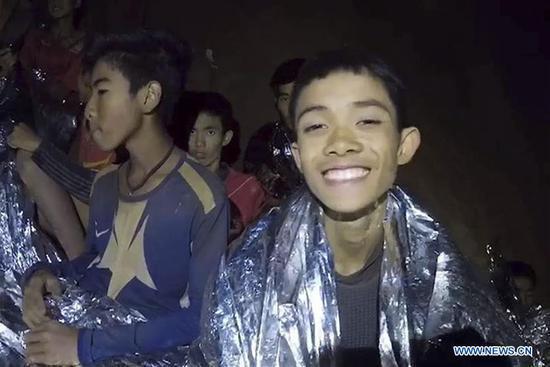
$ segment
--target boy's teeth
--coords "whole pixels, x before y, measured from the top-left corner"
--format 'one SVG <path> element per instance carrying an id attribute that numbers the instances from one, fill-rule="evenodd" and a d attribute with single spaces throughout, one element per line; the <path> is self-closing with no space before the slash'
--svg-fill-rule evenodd
<path id="1" fill-rule="evenodd" d="M 363 177 L 367 175 L 369 171 L 364 168 L 347 168 L 345 169 L 333 169 L 329 170 L 324 173 L 325 178 L 332 180 L 349 180 Z"/>

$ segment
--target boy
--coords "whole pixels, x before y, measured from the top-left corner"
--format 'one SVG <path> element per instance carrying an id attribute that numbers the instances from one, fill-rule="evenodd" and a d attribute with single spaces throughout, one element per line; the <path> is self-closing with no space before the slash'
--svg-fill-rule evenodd
<path id="1" fill-rule="evenodd" d="M 185 109 L 192 112 L 189 118 L 186 134 L 182 133 L 171 133 L 175 137 L 189 138 L 185 143 L 190 154 L 201 164 L 217 175 L 224 182 L 228 198 L 235 206 L 241 218 L 232 217 L 232 221 L 236 220 L 240 225 L 232 226 L 234 230 L 233 236 L 238 235 L 243 228 L 247 226 L 260 215 L 264 205 L 265 195 L 261 185 L 255 177 L 238 171 L 228 166 L 230 161 L 238 158 L 238 150 L 235 158 L 230 156 L 234 153 L 225 151 L 234 143 L 238 147 L 239 128 L 238 123 L 233 117 L 231 104 L 221 94 L 210 92 L 202 92 L 193 94 L 192 105 Z"/>
<path id="2" fill-rule="evenodd" d="M 301 58 L 295 58 L 282 63 L 277 67 L 270 80 L 270 87 L 274 96 L 275 107 L 279 116 L 279 120 L 262 126 L 250 139 L 244 155 L 244 169 L 246 173 L 252 173 L 256 175 L 268 193 L 272 196 L 270 199 L 272 204 L 276 205 L 302 185 L 303 181 L 300 173 L 297 169 L 292 157 L 291 148 L 293 126 L 289 116 L 289 102 L 298 72 L 306 60 Z"/>
<path id="3" fill-rule="evenodd" d="M 522 261 L 511 261 L 507 263 L 507 269 L 511 277 L 510 282 L 511 282 L 510 286 L 516 289 L 521 305 L 527 308 L 534 306 L 535 304 L 534 294 L 537 283 L 537 279 L 536 274 L 532 266 Z"/>
<path id="4" fill-rule="evenodd" d="M 205 315 L 209 328 L 204 330 L 200 346 L 206 359 L 220 365 L 289 366 L 316 365 L 423 366 L 428 365 L 453 366 L 456 360 L 450 362 L 440 359 L 452 356 L 452 348 L 444 343 L 436 359 L 430 359 L 427 347 L 451 340 L 473 345 L 477 334 L 496 343 L 511 345 L 518 341 L 514 329 L 490 291 L 477 283 L 463 258 L 447 240 L 439 225 L 416 205 L 402 190 L 393 186 L 398 168 L 411 160 L 420 144 L 420 131 L 406 124 L 402 84 L 385 64 L 360 52 L 337 51 L 322 54 L 305 65 L 296 82 L 290 105 L 290 115 L 298 138 L 293 147 L 294 158 L 305 179 L 308 189 L 293 196 L 279 211 L 275 210 L 259 221 L 233 250 L 233 254 L 222 262 Z M 492 359 L 499 366 L 507 365 L 500 360 Z M 456 332 L 468 339 L 457 339 Z"/>
<path id="5" fill-rule="evenodd" d="M 84 236 L 82 228 L 87 229 L 91 191 L 97 172 L 110 165 L 111 161 L 123 162 L 127 159 L 124 148 L 120 147 L 114 152 L 102 152 L 90 136 L 89 125 L 86 121 L 81 121 L 74 146 L 78 148 L 78 158 L 76 162 L 47 139 L 42 139 L 24 124 L 18 124 L 8 138 L 8 142 L 13 148 L 18 149 L 18 171 L 37 204 L 40 216 L 50 233 L 54 234 L 70 260 L 84 252 Z M 90 74 L 93 67 L 85 56 L 82 63 L 83 68 L 79 81 L 79 95 L 81 103 L 85 105 L 91 93 Z M 166 51 L 181 70 L 186 71 L 190 66 L 186 50 L 178 48 L 167 48 Z M 181 84 L 182 90 L 186 79 L 182 76 Z M 159 42 L 167 46 L 166 42 Z"/>
<path id="6" fill-rule="evenodd" d="M 203 290 L 209 271 L 216 265 L 227 242 L 228 213 L 222 187 L 217 178 L 201 166 L 189 160 L 185 153 L 175 148 L 163 125 L 169 119 L 181 88 L 180 67 L 168 53 L 174 40 L 151 33 L 138 32 L 130 34 L 104 37 L 97 40 L 90 51 L 90 57 L 94 66 L 92 74 L 92 93 L 85 110 L 94 141 L 104 150 L 111 150 L 123 144 L 129 153 L 129 160 L 118 168 L 105 171 L 96 176 L 91 198 L 90 217 L 87 239 L 89 250 L 73 262 L 48 265 L 40 264 L 29 271 L 24 290 L 23 317 L 32 330 L 26 338 L 28 360 L 33 363 L 52 364 L 89 364 L 129 353 L 147 353 L 189 343 L 197 336 Z M 142 313 L 148 322 L 97 330 L 72 328 L 49 320 L 45 314 L 44 293 L 59 293 L 58 275 L 76 279 L 80 287 L 99 296 L 107 296 Z"/>

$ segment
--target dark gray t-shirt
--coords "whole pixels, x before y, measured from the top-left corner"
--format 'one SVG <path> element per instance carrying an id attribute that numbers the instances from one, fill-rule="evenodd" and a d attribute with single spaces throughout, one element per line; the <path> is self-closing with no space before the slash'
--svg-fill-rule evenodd
<path id="1" fill-rule="evenodd" d="M 352 363 L 369 361 L 375 365 L 378 360 L 378 290 L 382 252 L 382 245 L 379 245 L 361 270 L 349 276 L 343 276 L 336 274 L 336 287 L 341 331 L 338 355 L 340 361 L 339 365 L 354 365 Z"/>

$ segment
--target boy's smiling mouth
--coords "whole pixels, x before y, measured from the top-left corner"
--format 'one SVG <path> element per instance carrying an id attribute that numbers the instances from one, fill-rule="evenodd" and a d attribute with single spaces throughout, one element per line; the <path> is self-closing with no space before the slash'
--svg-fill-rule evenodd
<path id="1" fill-rule="evenodd" d="M 334 184 L 351 182 L 361 180 L 367 177 L 371 170 L 370 168 L 363 166 L 351 165 L 347 166 L 343 165 L 341 166 L 336 166 L 322 171 L 323 178 L 330 183 L 334 183 Z"/>

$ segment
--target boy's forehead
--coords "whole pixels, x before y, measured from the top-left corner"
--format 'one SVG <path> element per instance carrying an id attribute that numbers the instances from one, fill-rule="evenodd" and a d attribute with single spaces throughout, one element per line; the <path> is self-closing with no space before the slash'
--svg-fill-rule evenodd
<path id="1" fill-rule="evenodd" d="M 214 114 L 206 112 L 200 112 L 195 122 L 195 126 L 193 126 L 197 129 L 208 128 L 215 128 L 220 129 L 222 128 L 222 124 L 221 119 L 220 117 Z"/>
<path id="2" fill-rule="evenodd" d="M 92 84 L 96 84 L 101 81 L 118 82 L 128 82 L 120 70 L 110 63 L 100 60 L 95 65 L 92 71 L 91 76 L 91 80 Z"/>
<path id="3" fill-rule="evenodd" d="M 376 78 L 372 77 L 367 71 L 356 73 L 352 71 L 339 71 L 330 72 L 325 78 L 315 79 L 303 88 L 297 102 L 297 112 L 312 105 L 318 105 L 331 108 L 353 105 L 356 102 L 374 100 L 379 102 L 393 112 L 395 110 L 388 93 L 383 83 Z"/>

